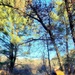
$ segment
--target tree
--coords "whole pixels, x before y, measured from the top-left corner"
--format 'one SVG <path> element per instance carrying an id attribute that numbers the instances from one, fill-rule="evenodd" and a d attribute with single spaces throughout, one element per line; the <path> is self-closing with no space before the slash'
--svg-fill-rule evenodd
<path id="1" fill-rule="evenodd" d="M 47 47 L 48 57 L 48 61 L 50 69 L 50 74 L 51 72 L 51 65 L 50 56 L 49 45 L 48 39 L 47 41 Z M 45 38 L 47 39 L 47 37 Z"/>
<path id="2" fill-rule="evenodd" d="M 29 10 L 29 12 L 27 11 L 27 13 L 24 13 L 26 15 L 32 18 L 34 18 L 36 20 L 41 23 L 42 26 L 43 26 L 46 31 L 49 33 L 50 36 L 51 36 L 51 39 L 53 43 L 57 53 L 57 56 L 58 56 L 59 62 L 60 62 L 59 55 L 58 55 L 58 50 L 55 43 L 54 38 L 52 32 L 50 31 L 50 27 L 44 25 L 47 25 L 47 24 L 45 24 L 47 22 L 45 21 L 47 19 L 48 20 L 48 23 L 49 25 L 52 25 L 50 24 L 50 17 L 49 17 L 49 13 L 48 13 L 49 12 L 48 9 L 50 8 L 48 7 L 47 12 L 46 9 L 44 11 L 46 11 L 47 13 L 46 15 L 42 13 L 43 10 L 41 11 L 40 10 L 43 8 L 43 6 L 41 6 L 41 8 L 39 8 L 39 9 L 35 10 L 37 8 L 40 6 L 40 1 L 38 1 L 38 3 L 36 4 L 36 1 L 34 1 L 34 5 L 33 6 L 29 2 L 30 8 L 28 7 L 29 9 L 28 10 Z M 41 19 L 43 17 L 45 18 L 43 20 Z M 36 12 L 39 11 L 39 14 Z M 47 18 L 43 16 L 47 16 Z M 60 63 L 60 66 L 61 66 L 61 63 Z M 37 4 L 39 4 L 37 5 Z M 45 8 L 45 6 L 44 7 Z M 30 8 L 32 8 L 30 9 Z M 36 17 L 38 17 L 36 18 Z M 41 17 L 40 17 L 41 16 Z M 48 18 L 48 19 L 47 18 Z M 52 26 L 51 26 L 52 27 Z"/>
<path id="3" fill-rule="evenodd" d="M 29 4 L 29 6 L 28 7 L 29 9 L 27 9 L 27 13 L 25 13 L 26 15 L 38 21 L 38 22 L 40 22 L 40 23 L 49 34 L 50 35 L 50 38 L 53 44 L 53 43 L 59 60 L 59 63 L 61 67 L 61 63 L 60 63 L 60 55 L 59 54 L 58 48 L 56 42 L 55 42 L 55 36 L 54 36 L 54 32 L 52 32 L 54 30 L 53 28 L 54 28 L 54 26 L 52 26 L 52 19 L 53 19 L 54 21 L 53 21 L 55 23 L 55 22 L 57 23 L 56 21 L 61 21 L 61 23 L 64 23 L 64 19 L 63 18 L 66 18 L 66 22 L 65 23 L 66 23 L 66 25 L 68 25 L 68 17 L 67 17 L 67 12 L 66 12 L 66 9 L 64 9 L 64 7 L 65 6 L 63 1 L 60 1 L 59 2 L 58 1 L 55 3 L 60 6 L 61 8 L 57 9 L 58 15 L 56 15 L 52 10 L 54 6 L 51 4 L 48 7 L 46 4 L 43 5 L 41 4 L 40 0 L 36 2 L 36 1 L 33 2 L 33 4 Z M 59 18 L 64 15 L 65 17 Z M 64 9 L 64 11 L 62 11 Z M 58 11 L 60 11 L 59 13 Z M 61 15 L 60 13 L 62 13 Z M 61 30 L 61 28 L 59 28 Z M 51 10 L 50 7 L 51 7 Z M 28 11 L 30 11 L 28 12 Z M 45 14 L 45 13 L 47 13 Z M 58 15 L 60 15 L 58 16 Z M 55 17 L 57 17 L 55 18 Z M 51 19 L 51 18 L 53 18 Z M 59 19 L 61 19 L 59 20 Z M 30 6 L 30 7 L 29 6 Z M 44 8 L 45 8 L 45 9 Z M 43 10 L 44 9 L 44 10 Z M 52 12 L 51 12 L 52 11 Z M 59 33 L 60 34 L 60 33 Z"/>
<path id="4" fill-rule="evenodd" d="M 26 33 L 25 32 L 26 25 L 30 23 L 29 17 L 28 19 L 28 17 L 24 18 L 23 16 L 19 15 L 20 14 L 16 11 L 15 6 L 13 10 L 12 6 L 14 6 L 14 2 L 10 3 L 12 2 L 6 1 L 8 2 L 3 1 L 3 3 L 1 0 L 0 5 L 0 14 L 1 12 L 0 19 L 1 17 L 0 24 L 0 31 L 3 32 L 4 35 L 3 35 L 3 40 L 1 37 L 0 40 L 5 43 L 6 47 L 6 50 L 1 51 L 4 53 L 2 54 L 5 54 L 8 56 L 9 60 L 9 66 L 10 70 L 9 68 L 10 72 L 12 72 L 15 64 L 16 56 L 17 58 L 17 53 L 19 46 L 20 43 L 22 43 L 24 38 L 25 38 L 24 35 L 28 34 Z M 6 37 L 8 38 L 8 40 L 6 43 L 6 39 L 4 39 Z M 7 52 L 9 54 L 6 54 Z M 15 0 L 11 0 L 13 1 Z M 27 21 L 29 20 L 29 22 Z M 4 36 L 5 34 L 6 36 Z"/>
<path id="5" fill-rule="evenodd" d="M 73 3 L 75 2 L 72 0 L 65 0 L 65 4 L 68 15 L 70 27 L 72 35 L 72 37 L 75 44 L 75 35 L 74 34 L 75 32 L 74 27 L 75 29 L 74 24 L 74 18 L 73 20 L 74 12 L 73 14 L 74 10 L 74 6 L 73 7 L 74 4 Z M 73 5 L 72 5 L 72 4 L 73 4 Z"/>
<path id="6" fill-rule="evenodd" d="M 70 30 L 71 27 L 69 25 L 69 21 L 68 17 L 69 19 L 67 11 L 65 7 L 65 2 L 63 1 L 57 1 L 59 0 L 55 1 L 55 5 L 56 9 L 55 7 L 57 13 L 53 13 L 51 12 L 52 15 L 54 15 L 50 17 L 57 22 L 58 21 L 62 24 L 64 28 L 62 29 L 65 30 L 66 30 L 66 34 L 64 34 L 65 38 L 64 38 L 66 41 L 66 45 L 65 43 L 66 47 L 67 60 L 69 60 L 69 51 L 68 44 L 68 40 L 71 35 Z M 55 15 L 56 17 L 57 18 L 54 17 Z M 70 64 L 69 62 L 68 64 Z M 66 4 L 66 6 L 67 6 L 67 5 Z M 72 9 L 72 8 L 71 7 L 71 9 Z M 71 20 L 72 20 L 72 19 L 71 18 Z M 65 26 L 64 27 L 64 25 L 65 25 Z M 65 28 L 67 29 L 64 29 Z M 64 43 L 64 42 L 63 41 L 63 43 Z"/>
<path id="7" fill-rule="evenodd" d="M 33 4 L 29 4 L 30 8 L 29 7 L 30 11 L 29 10 L 30 13 L 27 14 L 28 16 L 38 21 L 39 23 L 40 21 L 40 23 L 46 31 L 46 33 L 47 31 L 53 44 L 56 51 L 56 52 L 61 69 L 62 67 L 61 68 L 60 58 L 58 52 L 58 48 L 55 42 L 55 38 L 52 32 L 53 29 L 51 28 L 53 28 L 51 24 L 51 21 L 49 13 L 52 9 L 53 7 L 51 3 L 50 5 L 52 6 L 46 6 L 46 4 L 44 4 L 42 5 L 40 1 L 40 0 L 38 2 L 36 1 L 35 0 Z M 31 11 L 32 11 L 33 12 L 31 12 Z"/>
<path id="8" fill-rule="evenodd" d="M 61 7 L 58 9 L 56 8 L 55 12 L 53 9 L 55 9 L 54 7 L 54 3 L 51 3 L 48 5 L 40 0 L 37 1 L 33 0 L 32 4 L 30 1 L 31 0 L 26 1 L 28 2 L 28 6 L 26 6 L 26 10 L 24 11 L 22 8 L 22 11 L 19 5 L 17 6 L 17 4 L 15 4 L 16 6 L 12 5 L 7 2 L 8 3 L 1 2 L 0 6 L 1 5 L 2 5 L 6 7 L 9 7 L 16 11 L 18 13 L 19 13 L 20 16 L 24 16 L 21 18 L 26 18 L 26 17 L 27 15 L 29 20 L 29 18 L 32 19 L 34 23 L 35 22 L 38 23 L 39 21 L 40 24 L 44 29 L 52 43 L 56 52 L 58 59 L 60 67 L 63 67 L 61 65 L 60 54 L 59 50 L 57 49 L 59 49 L 58 45 L 61 46 L 62 46 L 62 43 L 60 42 L 58 42 L 62 36 L 65 36 L 64 32 L 61 31 L 65 31 L 66 26 L 63 25 L 68 25 L 68 18 L 67 13 L 65 8 L 64 10 L 65 6 L 64 8 L 65 4 L 64 6 L 64 1 L 56 1 L 55 3 L 56 7 Z M 20 1 L 23 1 L 21 0 L 17 0 L 17 3 Z M 56 10 L 57 13 L 55 13 Z M 26 21 L 27 19 L 24 20 Z M 65 23 L 64 21 L 65 18 Z M 22 19 L 21 21 L 23 22 Z M 31 24 L 31 21 L 30 19 L 30 21 Z M 57 23 L 60 22 L 62 23 Z M 2 27 L 1 28 L 3 31 Z M 13 46 L 12 43 L 11 45 Z M 24 6 L 25 6 L 24 4 L 23 8 Z M 13 24 L 12 25 L 13 27 Z M 63 41 L 64 43 L 64 40 Z M 32 26 L 30 25 L 32 24 L 29 25 Z"/>

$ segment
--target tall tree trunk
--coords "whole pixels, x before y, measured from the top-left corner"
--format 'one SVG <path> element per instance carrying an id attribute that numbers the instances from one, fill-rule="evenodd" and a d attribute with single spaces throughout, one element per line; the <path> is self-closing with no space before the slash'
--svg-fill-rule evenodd
<path id="1" fill-rule="evenodd" d="M 50 75 L 47 69 L 46 64 L 45 57 L 45 53 L 43 51 L 43 66 L 45 66 L 45 72 L 48 74 L 46 75 Z"/>
<path id="2" fill-rule="evenodd" d="M 48 60 L 50 71 L 51 74 L 51 65 L 50 58 L 50 54 L 49 51 L 50 53 L 49 49 L 48 45 L 49 47 L 48 39 L 47 42 L 47 48 L 48 56 Z M 47 37 L 45 38 L 47 39 Z"/>
<path id="3" fill-rule="evenodd" d="M 72 5 L 72 1 L 70 0 L 65 0 L 65 4 L 68 15 L 70 26 L 71 31 L 74 44 L 75 46 L 75 29 L 74 31 L 75 25 L 73 24 L 73 20 L 72 11 L 74 11 L 69 9 L 73 8 Z"/>
<path id="4" fill-rule="evenodd" d="M 74 44 L 74 48 L 75 46 L 75 32 L 74 27 L 75 29 L 75 24 L 73 22 L 73 10 L 74 12 L 73 8 L 73 4 L 75 1 L 75 0 L 64 0 L 65 2 L 65 4 L 68 15 L 69 22 L 71 31 L 72 37 Z M 69 60 L 70 62 L 69 58 L 70 60 L 69 56 L 68 47 L 68 36 L 66 39 L 66 50 L 67 56 L 66 54 L 67 60 L 67 64 L 68 66 L 67 71 L 69 74 L 69 69 L 70 65 Z M 67 32 L 68 32 L 67 29 L 68 30 L 66 25 L 66 36 L 68 35 Z"/>
<path id="5" fill-rule="evenodd" d="M 69 30 L 68 32 L 68 26 L 66 24 L 66 54 L 67 60 L 69 60 L 69 56 L 68 45 L 68 34 Z"/>
<path id="6" fill-rule="evenodd" d="M 68 26 L 66 24 L 66 54 L 67 64 L 68 66 L 64 68 L 68 69 L 67 70 L 67 74 L 69 74 L 69 64 L 70 64 L 69 61 L 69 56 L 68 45 L 68 34 L 69 30 L 68 32 Z M 66 71 L 65 70 L 65 72 L 66 72 Z"/>
<path id="7" fill-rule="evenodd" d="M 14 66 L 15 64 L 16 56 L 14 54 L 14 46 L 11 42 L 10 47 L 11 51 L 10 49 L 9 60 L 10 60 L 9 69 L 10 73 L 14 72 L 13 71 Z"/>
<path id="8" fill-rule="evenodd" d="M 9 71 L 12 72 L 13 68 L 13 52 L 14 46 L 11 42 L 10 45 L 10 49 L 9 58 L 10 62 L 9 67 Z"/>
<path id="9" fill-rule="evenodd" d="M 49 32 L 50 38 L 53 44 L 56 51 L 56 53 L 58 60 L 59 65 L 61 70 L 63 70 L 63 68 L 61 64 L 60 55 L 59 54 L 58 47 L 56 45 L 53 35 L 49 29 Z"/>

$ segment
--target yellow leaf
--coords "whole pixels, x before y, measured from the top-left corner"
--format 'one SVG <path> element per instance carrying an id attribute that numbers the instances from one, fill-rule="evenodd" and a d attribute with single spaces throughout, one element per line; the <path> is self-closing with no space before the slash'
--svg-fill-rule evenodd
<path id="1" fill-rule="evenodd" d="M 66 10 L 64 12 L 64 16 L 66 19 L 67 21 L 68 19 L 68 14 Z"/>
<path id="2" fill-rule="evenodd" d="M 54 2 L 58 5 L 60 5 L 64 2 L 60 0 L 56 0 L 56 2 Z"/>
<path id="3" fill-rule="evenodd" d="M 11 41 L 13 44 L 17 44 L 21 42 L 21 38 L 18 36 L 14 34 L 10 33 Z"/>
<path id="4" fill-rule="evenodd" d="M 59 20 L 59 16 L 55 13 L 54 12 L 50 12 L 50 14 L 49 14 L 51 18 L 55 21 L 58 21 Z"/>

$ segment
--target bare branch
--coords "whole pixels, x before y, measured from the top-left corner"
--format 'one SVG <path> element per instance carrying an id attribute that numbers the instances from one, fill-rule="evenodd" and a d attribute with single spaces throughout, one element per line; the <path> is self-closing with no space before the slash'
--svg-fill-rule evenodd
<path id="1" fill-rule="evenodd" d="M 46 31 L 48 31 L 47 27 L 46 27 L 38 13 L 35 8 L 31 5 L 30 6 L 35 13 L 39 19 L 38 21 L 39 21 Z"/>
<path id="2" fill-rule="evenodd" d="M 49 40 L 51 39 L 42 39 L 38 38 L 40 39 L 34 39 L 32 38 L 26 41 L 26 42 L 18 44 L 20 45 L 31 42 L 41 40 L 39 41 L 44 41 Z"/>
<path id="3" fill-rule="evenodd" d="M 4 41 L 1 37 L 0 40 L 1 40 L 5 43 L 6 43 L 8 42 Z"/>
<path id="4" fill-rule="evenodd" d="M 25 13 L 26 15 L 38 21 L 41 21 L 37 18 L 36 18 L 33 16 L 29 14 Z"/>

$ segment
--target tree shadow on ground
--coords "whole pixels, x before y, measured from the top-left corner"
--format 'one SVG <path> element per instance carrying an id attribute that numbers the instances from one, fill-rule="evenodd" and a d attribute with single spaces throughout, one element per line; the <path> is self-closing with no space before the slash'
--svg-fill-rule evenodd
<path id="1" fill-rule="evenodd" d="M 30 66 L 26 64 L 27 65 L 23 65 L 23 67 L 18 69 L 19 68 L 14 68 L 13 70 L 13 74 L 16 75 L 33 75 L 32 72 L 32 70 Z"/>

